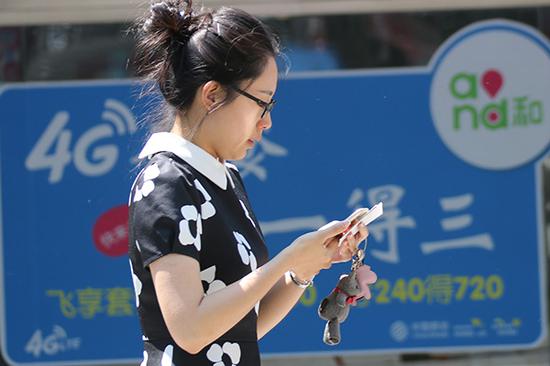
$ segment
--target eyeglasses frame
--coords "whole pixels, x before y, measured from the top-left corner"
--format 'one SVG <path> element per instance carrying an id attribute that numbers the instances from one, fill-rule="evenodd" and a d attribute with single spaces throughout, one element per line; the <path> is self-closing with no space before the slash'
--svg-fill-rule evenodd
<path id="1" fill-rule="evenodd" d="M 263 100 L 258 98 L 239 88 L 234 86 L 231 88 L 240 94 L 252 100 L 257 103 L 260 107 L 264 108 L 264 110 L 262 113 L 260 118 L 264 118 L 265 114 L 272 111 L 276 102 L 273 98 L 268 102 L 263 101 Z"/>

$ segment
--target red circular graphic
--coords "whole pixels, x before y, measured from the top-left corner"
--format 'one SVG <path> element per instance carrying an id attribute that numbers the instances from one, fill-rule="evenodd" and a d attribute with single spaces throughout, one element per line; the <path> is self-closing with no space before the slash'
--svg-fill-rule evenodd
<path id="1" fill-rule="evenodd" d="M 102 253 L 108 256 L 118 256 L 125 255 L 128 250 L 128 221 L 129 213 L 127 205 L 122 205 L 113 208 L 102 214 L 97 220 L 93 228 L 93 238 L 96 248 Z"/>
<path id="2" fill-rule="evenodd" d="M 493 123 L 496 123 L 499 119 L 500 121 L 500 116 L 498 112 L 493 111 L 489 113 L 489 121 Z"/>

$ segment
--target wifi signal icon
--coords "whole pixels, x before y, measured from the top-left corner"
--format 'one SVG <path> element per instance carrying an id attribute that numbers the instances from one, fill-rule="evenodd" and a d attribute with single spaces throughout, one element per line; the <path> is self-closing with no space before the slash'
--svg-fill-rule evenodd
<path id="1" fill-rule="evenodd" d="M 105 100 L 104 106 L 104 110 L 102 113 L 101 118 L 106 121 L 111 122 L 114 126 L 118 135 L 123 136 L 126 134 L 134 134 L 137 130 L 137 124 L 134 115 L 125 104 L 114 99 L 109 98 Z M 131 164 L 136 164 L 138 160 L 137 156 L 132 156 L 130 160 Z"/>
<path id="2" fill-rule="evenodd" d="M 118 135 L 122 136 L 126 134 L 132 134 L 136 132 L 137 128 L 136 122 L 135 118 L 133 114 L 125 104 L 118 101 L 114 99 L 107 99 L 104 104 L 104 110 L 101 116 L 102 119 L 112 123 L 114 125 Z"/>

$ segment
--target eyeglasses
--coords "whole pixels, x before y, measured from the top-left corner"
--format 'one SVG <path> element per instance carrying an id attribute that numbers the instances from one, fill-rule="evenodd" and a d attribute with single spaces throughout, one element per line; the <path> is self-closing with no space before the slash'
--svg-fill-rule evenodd
<path id="1" fill-rule="evenodd" d="M 266 102 L 256 97 L 237 87 L 232 86 L 232 90 L 233 89 L 240 94 L 256 102 L 260 107 L 264 109 L 262 113 L 260 118 L 263 118 L 266 114 L 271 112 L 276 102 L 273 98 L 270 102 Z"/>

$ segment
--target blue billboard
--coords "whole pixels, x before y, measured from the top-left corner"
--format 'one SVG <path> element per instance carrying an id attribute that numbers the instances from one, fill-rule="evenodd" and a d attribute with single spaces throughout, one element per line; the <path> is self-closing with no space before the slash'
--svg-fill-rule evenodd
<path id="1" fill-rule="evenodd" d="M 335 348 L 321 342 L 325 322 L 316 315 L 320 300 L 334 288 L 340 274 L 349 271 L 349 264 L 338 264 L 320 274 L 288 317 L 260 342 L 263 355 L 338 353 L 438 352 L 527 348 L 537 346 L 547 334 L 543 239 L 541 163 L 550 156 L 550 44 L 540 33 L 524 25 L 501 20 L 471 24 L 442 45 L 427 67 L 393 69 L 337 74 L 295 74 L 279 81 L 273 128 L 238 166 L 273 256 L 300 234 L 346 216 L 356 208 L 384 201 L 384 216 L 370 225 L 366 261 L 380 277 L 372 287 L 373 299 L 354 308 L 342 327 L 342 342 Z M 136 362 L 141 355 L 141 336 L 136 315 L 134 293 L 126 251 L 128 192 L 136 172 L 134 165 L 144 137 L 136 121 L 142 120 L 148 100 L 135 100 L 136 89 L 130 81 L 7 85 L 0 93 L 1 214 L 2 350 L 5 359 L 13 365 L 109 363 Z"/>

